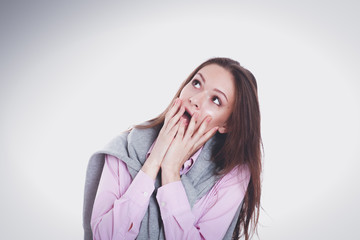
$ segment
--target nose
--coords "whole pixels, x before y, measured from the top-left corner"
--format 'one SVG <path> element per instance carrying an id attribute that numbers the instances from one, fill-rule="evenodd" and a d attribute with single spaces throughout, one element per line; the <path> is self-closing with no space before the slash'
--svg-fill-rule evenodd
<path id="1" fill-rule="evenodd" d="M 189 98 L 189 100 L 190 104 L 196 108 L 196 109 L 200 109 L 201 106 L 204 99 L 205 95 L 204 93 L 198 93 Z"/>

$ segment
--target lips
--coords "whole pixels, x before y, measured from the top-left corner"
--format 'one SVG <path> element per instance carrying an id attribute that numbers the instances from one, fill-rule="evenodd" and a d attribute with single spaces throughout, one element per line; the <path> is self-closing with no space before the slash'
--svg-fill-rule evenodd
<path id="1" fill-rule="evenodd" d="M 192 114 L 188 111 L 189 110 L 185 108 L 185 111 L 182 117 L 185 119 L 186 119 L 186 123 L 188 124 L 189 123 L 192 116 Z"/>

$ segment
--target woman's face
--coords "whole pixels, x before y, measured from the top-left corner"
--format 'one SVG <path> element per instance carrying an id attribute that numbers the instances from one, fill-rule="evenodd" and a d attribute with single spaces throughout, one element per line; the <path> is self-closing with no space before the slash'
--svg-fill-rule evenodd
<path id="1" fill-rule="evenodd" d="M 189 119 L 187 114 L 191 116 L 197 111 L 199 115 L 197 124 L 199 124 L 208 116 L 212 117 L 208 125 L 207 130 L 217 126 L 219 127 L 218 131 L 221 133 L 227 132 L 227 127 L 226 123 L 232 111 L 235 99 L 235 84 L 231 73 L 222 67 L 216 64 L 211 64 L 204 67 L 197 72 L 193 78 L 182 90 L 179 97 L 182 101 L 182 104 L 185 108 L 187 113 L 183 116 Z"/>

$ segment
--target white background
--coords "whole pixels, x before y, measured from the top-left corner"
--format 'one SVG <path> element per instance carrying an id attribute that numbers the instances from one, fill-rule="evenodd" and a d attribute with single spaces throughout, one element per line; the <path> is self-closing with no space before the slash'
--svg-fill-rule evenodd
<path id="1" fill-rule="evenodd" d="M 1 191 L 0 218 L 1 239 L 82 239 L 83 189 L 87 162 L 90 155 L 127 127 L 156 116 L 167 106 L 180 84 L 197 65 L 211 57 L 222 56 L 234 58 L 253 72 L 258 81 L 262 118 L 262 131 L 265 150 L 262 201 L 263 210 L 260 218 L 259 233 L 260 239 L 359 239 L 360 192 L 359 184 L 360 138 L 359 75 L 360 51 L 359 4 L 355 1 L 277 1 L 253 1 L 192 1 L 127 1 L 0 1 L 0 187 Z"/>

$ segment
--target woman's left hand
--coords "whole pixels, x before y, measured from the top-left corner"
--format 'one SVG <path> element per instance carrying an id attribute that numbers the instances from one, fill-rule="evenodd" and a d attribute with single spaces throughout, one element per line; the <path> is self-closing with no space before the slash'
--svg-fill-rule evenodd
<path id="1" fill-rule="evenodd" d="M 179 124 L 179 128 L 176 135 L 169 148 L 161 164 L 162 178 L 162 184 L 164 185 L 171 182 L 180 180 L 180 170 L 186 160 L 193 154 L 208 140 L 215 134 L 219 127 L 215 127 L 207 131 L 206 130 L 208 125 L 211 120 L 209 116 L 204 119 L 198 127 L 196 127 L 198 118 L 198 114 L 196 112 L 192 117 L 189 124 L 186 129 L 186 119 L 181 119 Z"/>

